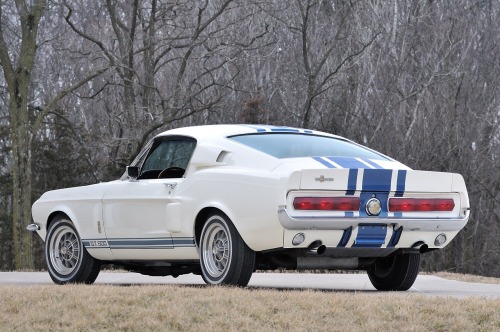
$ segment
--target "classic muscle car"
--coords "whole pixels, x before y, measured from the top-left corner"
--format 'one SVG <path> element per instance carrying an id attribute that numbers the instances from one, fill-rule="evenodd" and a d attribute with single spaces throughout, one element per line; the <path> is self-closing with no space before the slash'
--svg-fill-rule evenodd
<path id="1" fill-rule="evenodd" d="M 469 216 L 469 200 L 464 180 L 460 174 L 412 170 L 398 161 L 339 136 L 311 130 L 265 125 L 215 125 L 181 128 L 167 131 L 157 136 L 146 145 L 119 180 L 80 187 L 50 191 L 42 195 L 32 206 L 33 223 L 27 229 L 37 232 L 44 241 L 48 272 L 55 283 L 93 283 L 97 277 L 102 263 L 111 263 L 142 274 L 160 276 L 191 273 L 200 274 L 206 283 L 246 286 L 255 270 L 291 269 L 366 270 L 374 287 L 379 290 L 408 290 L 418 276 L 421 254 L 445 247 L 467 223 Z"/>

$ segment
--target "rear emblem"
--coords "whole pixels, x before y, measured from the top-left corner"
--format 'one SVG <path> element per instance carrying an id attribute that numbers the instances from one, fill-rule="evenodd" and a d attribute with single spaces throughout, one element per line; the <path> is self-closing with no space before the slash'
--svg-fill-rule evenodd
<path id="1" fill-rule="evenodd" d="M 334 178 L 327 178 L 323 175 L 322 174 L 319 178 L 315 178 L 315 182 L 316 181 L 322 182 L 321 183 L 326 181 L 327 182 L 333 182 L 334 180 Z"/>
<path id="2" fill-rule="evenodd" d="M 381 202 L 376 198 L 372 198 L 366 202 L 366 211 L 368 215 L 373 216 L 378 216 L 380 213 L 382 208 L 381 206 Z"/>

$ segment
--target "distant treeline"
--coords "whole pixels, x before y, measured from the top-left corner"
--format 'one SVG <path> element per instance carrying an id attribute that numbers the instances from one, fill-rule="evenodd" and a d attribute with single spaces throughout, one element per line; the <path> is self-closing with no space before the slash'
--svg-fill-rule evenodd
<path id="1" fill-rule="evenodd" d="M 446 249 L 425 255 L 423 268 L 500 277 L 500 79 L 500 2 L 493 0 L 418 1 L 302 0 L 206 0 L 148 1 L 5 0 L 0 2 L 0 201 L 0 269 L 44 268 L 42 242 L 24 230 L 30 219 L 30 204 L 47 190 L 117 179 L 144 143 L 160 131 L 179 126 L 220 123 L 265 123 L 311 128 L 342 135 L 387 154 L 416 169 L 457 172 L 464 176 L 469 189 L 472 211 L 470 223 Z"/>

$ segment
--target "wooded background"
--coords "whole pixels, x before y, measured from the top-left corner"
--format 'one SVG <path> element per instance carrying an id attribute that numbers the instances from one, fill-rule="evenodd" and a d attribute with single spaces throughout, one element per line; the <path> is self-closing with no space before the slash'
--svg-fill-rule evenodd
<path id="1" fill-rule="evenodd" d="M 265 123 L 316 129 L 344 136 L 382 152 L 416 169 L 462 173 L 467 183 L 472 207 L 471 220 L 447 249 L 424 255 L 423 270 L 443 270 L 500 277 L 500 161 L 500 19 L 500 0 L 390 0 L 385 1 L 329 0 L 146 0 L 0 0 L 0 269 L 36 269 L 45 267 L 41 240 L 24 229 L 31 222 L 30 209 L 32 202 L 47 190 L 117 179 L 144 143 L 160 131 L 182 126 L 221 123 Z"/>

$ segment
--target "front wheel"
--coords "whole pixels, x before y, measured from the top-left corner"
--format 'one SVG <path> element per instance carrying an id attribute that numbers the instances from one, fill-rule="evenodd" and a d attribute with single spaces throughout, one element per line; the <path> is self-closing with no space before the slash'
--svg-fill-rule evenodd
<path id="1" fill-rule="evenodd" d="M 200 262 L 202 273 L 202 277 L 207 284 L 218 285 L 232 285 L 244 287 L 248 284 L 254 269 L 255 261 L 255 253 L 246 245 L 234 226 L 226 216 L 221 214 L 214 214 L 208 218 L 204 226 L 201 234 L 199 247 L 200 253 Z"/>
<path id="2" fill-rule="evenodd" d="M 386 291 L 406 291 L 413 285 L 419 272 L 420 260 L 420 253 L 410 253 L 389 257 L 379 258 L 376 262 L 368 271 L 368 275 L 371 282 L 377 290 Z"/>
<path id="3" fill-rule="evenodd" d="M 63 218 L 55 221 L 50 225 L 45 242 L 45 253 L 49 274 L 53 281 L 58 284 L 77 283 L 83 283 L 90 284 L 94 282 L 100 271 L 101 262 L 91 256 L 84 247 L 82 242 L 74 226 L 70 221 Z"/>

